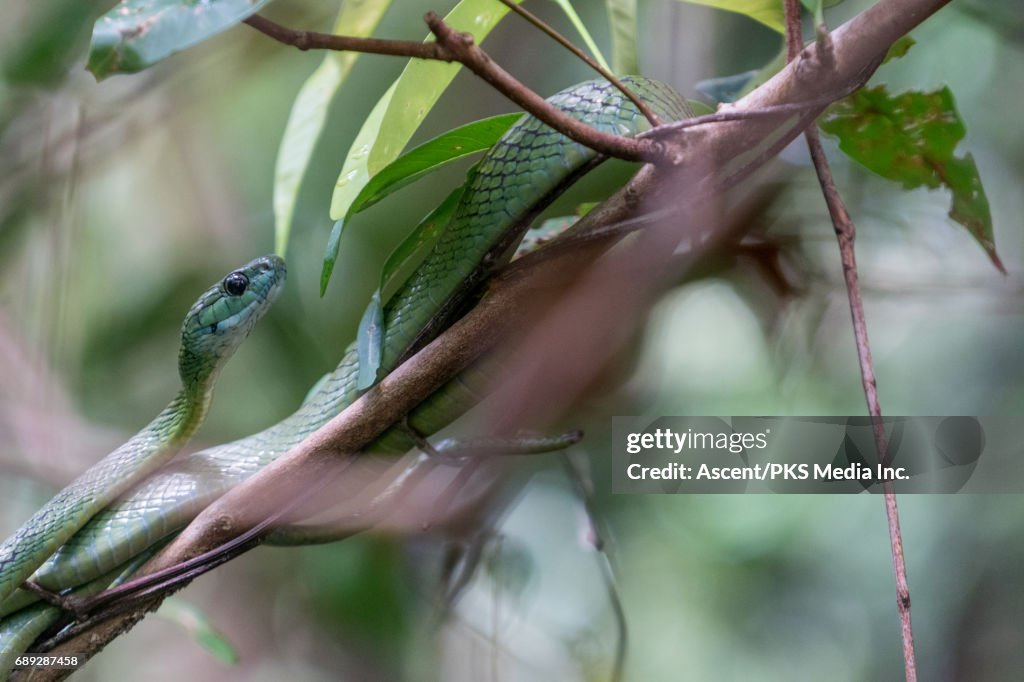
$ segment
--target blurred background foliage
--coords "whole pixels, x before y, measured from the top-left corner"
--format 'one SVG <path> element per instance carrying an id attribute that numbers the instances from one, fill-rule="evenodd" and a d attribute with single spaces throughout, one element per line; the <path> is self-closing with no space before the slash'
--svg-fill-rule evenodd
<path id="1" fill-rule="evenodd" d="M 143 73 L 97 82 L 82 68 L 91 19 L 111 2 L 10 0 L 0 32 L 0 484 L 0 532 L 14 529 L 47 495 L 155 415 L 175 389 L 179 320 L 198 292 L 236 265 L 273 247 L 271 192 L 277 147 L 296 91 L 322 57 L 285 48 L 241 26 Z M 861 496 L 611 496 L 607 490 L 611 414 L 861 414 L 865 412 L 832 230 L 800 142 L 744 190 L 760 202 L 750 227 L 777 255 L 787 286 L 770 286 L 758 259 L 745 259 L 669 291 L 653 310 L 618 385 L 606 385 L 569 427 L 585 427 L 599 520 L 606 525 L 629 628 L 627 679 L 899 679 L 902 667 L 883 500 Z M 535 462 L 470 586 L 449 618 L 439 616 L 441 541 L 367 536 L 332 546 L 288 550 L 258 549 L 183 592 L 232 646 L 240 659 L 233 667 L 208 654 L 175 616 L 148 620 L 79 673 L 81 679 L 146 679 L 607 680 L 617 638 L 597 556 L 585 541 L 587 518 L 555 459 Z M 937 14 L 914 33 L 918 46 L 875 76 L 894 90 L 950 85 L 969 131 L 963 147 L 975 156 L 992 205 L 998 249 L 1010 274 L 998 275 L 971 238 L 947 219 L 948 198 L 938 192 L 904 192 L 833 154 L 838 179 L 860 228 L 859 255 L 883 407 L 887 414 L 1020 414 L 1024 407 L 1023 214 L 1024 129 L 1016 122 L 1024 83 L 1024 24 L 1015 0 L 962 1 Z M 452 168 L 365 212 L 347 235 L 331 287 L 323 300 L 316 295 L 330 196 L 341 162 L 364 117 L 404 64 L 398 59 L 363 55 L 334 105 L 298 198 L 286 293 L 225 372 L 199 446 L 247 434 L 285 416 L 348 344 L 387 251 L 463 175 Z M 1019 497 L 910 496 L 900 499 L 922 679 L 1007 679 L 1024 668 L 1023 506 Z M 780 36 L 747 18 L 668 0 L 640 0 L 642 70 L 695 98 L 694 82 L 758 68 L 777 54 Z M 545 95 L 590 76 L 585 67 L 510 16 L 485 43 L 500 63 Z M 419 141 L 466 121 L 512 109 L 499 95 L 463 73 L 417 135 Z M 435 0 L 407 0 L 392 7 L 375 35 L 419 40 L 423 11 L 449 9 Z M 292 27 L 328 30 L 335 3 L 293 0 L 270 6 L 268 15 Z M 550 211 L 555 216 L 606 194 L 629 170 L 621 164 L 589 177 Z M 579 2 L 577 9 L 600 44 L 609 44 L 603 2 Z M 848 0 L 827 14 L 833 26 L 871 3 Z M 531 9 L 571 34 L 553 3 L 531 2 Z"/>

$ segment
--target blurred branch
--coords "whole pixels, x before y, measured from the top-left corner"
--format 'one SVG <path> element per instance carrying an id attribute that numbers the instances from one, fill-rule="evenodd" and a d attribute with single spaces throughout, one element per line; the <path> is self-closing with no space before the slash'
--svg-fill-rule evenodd
<path id="1" fill-rule="evenodd" d="M 816 126 L 809 126 L 804 134 L 836 234 L 848 297 L 863 388 L 872 422 L 878 461 L 883 467 L 888 465 L 888 448 L 872 358 L 855 254 L 856 227 L 836 186 Z M 906 682 L 916 682 L 917 674 L 910 608 L 911 604 L 896 495 L 892 481 L 886 478 L 883 482 L 884 495 L 892 556 L 896 581 L 897 607 L 900 620 Z M 784 0 L 788 59 L 792 61 L 799 57 L 802 45 L 800 12 L 800 0 Z M 815 27 L 817 36 L 816 45 L 823 61 L 832 58 L 831 38 L 822 24 Z"/>
<path id="2" fill-rule="evenodd" d="M 288 29 L 259 15 L 252 15 L 244 22 L 275 40 L 302 50 L 321 49 L 340 51 L 353 51 L 460 63 L 526 111 L 577 142 L 608 156 L 634 161 L 657 162 L 666 158 L 661 144 L 651 140 L 641 140 L 609 134 L 593 128 L 555 107 L 499 66 L 476 44 L 471 34 L 455 31 L 436 14 L 430 11 L 425 17 L 425 21 L 436 39 L 436 43 L 343 36 Z"/>
<path id="3" fill-rule="evenodd" d="M 824 103 L 798 111 L 691 129 L 678 149 L 680 163 L 667 167 L 644 166 L 627 185 L 579 221 L 569 233 L 577 238 L 629 219 L 659 204 L 675 208 L 674 219 L 640 233 L 636 245 L 625 254 L 612 253 L 592 263 L 618 237 L 614 234 L 584 242 L 572 249 L 543 249 L 515 263 L 491 282 L 487 296 L 467 315 L 311 437 L 211 505 L 142 572 L 176 564 L 237 537 L 270 513 L 259 503 L 276 500 L 292 480 L 310 480 L 331 470 L 333 462 L 350 459 L 418 402 L 440 387 L 526 315 L 538 301 L 537 291 L 553 288 L 567 291 L 516 343 L 517 357 L 497 397 L 501 428 L 548 423 L 567 410 L 616 348 L 668 275 L 679 273 L 674 254 L 682 239 L 692 236 L 695 252 L 719 246 L 725 229 L 702 219 L 719 215 L 718 195 L 759 168 L 806 129 L 824 107 Z M 747 111 L 823 99 L 831 92 L 837 98 L 868 79 L 892 43 L 946 4 L 949 0 L 882 0 L 832 33 L 831 59 L 816 59 L 818 45 L 812 45 L 773 78 L 729 109 Z M 158 605 L 162 597 L 156 597 L 61 644 L 50 651 L 90 657 Z M 33 679 L 61 679 L 67 671 L 46 670 Z M 566 362 L 566 347 L 583 364 Z M 607 301 L 635 304 L 609 308 Z"/>

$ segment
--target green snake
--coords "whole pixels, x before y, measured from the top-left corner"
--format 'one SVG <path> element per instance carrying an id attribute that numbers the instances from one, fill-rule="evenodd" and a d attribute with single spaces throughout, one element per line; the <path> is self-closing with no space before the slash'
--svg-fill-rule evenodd
<path id="1" fill-rule="evenodd" d="M 598 160 L 594 151 L 562 135 L 529 115 L 511 127 L 480 163 L 449 224 L 429 255 L 385 306 L 380 375 L 385 375 L 435 336 L 463 311 L 474 288 L 492 269 L 508 261 L 532 220 L 556 197 Z M 362 394 L 357 385 L 359 354 L 353 341 L 336 368 L 319 382 L 295 413 L 260 433 L 175 460 L 108 505 L 109 499 L 121 492 L 103 483 L 104 507 L 84 528 L 65 531 L 65 512 L 51 502 L 57 525 L 62 527 L 60 548 L 47 546 L 47 555 L 57 550 L 32 576 L 37 583 L 55 592 L 84 584 L 125 565 L 149 547 L 181 530 L 195 515 L 222 494 L 306 438 Z M 595 128 L 615 135 L 633 135 L 651 127 L 642 114 L 618 89 L 604 80 L 585 82 L 557 93 L 548 102 Z M 417 431 L 426 435 L 436 432 L 478 401 L 482 381 L 465 372 L 409 414 L 408 423 Z M 690 116 L 686 101 L 666 84 L 637 77 L 622 79 L 664 121 Z M 0 558 L 0 614 L 10 614 L 34 599 L 17 589 L 28 576 L 21 560 L 16 571 L 8 569 L 13 560 Z M 383 452 L 405 452 L 414 445 L 405 431 L 393 426 L 370 449 Z M 35 531 L 32 520 L 24 537 L 10 539 L 3 548 L 20 546 Z M 0 620 L 0 651 L 3 647 L 3 624 Z"/>
<path id="2" fill-rule="evenodd" d="M 278 296 L 286 276 L 285 264 L 278 256 L 266 256 L 254 260 L 229 274 L 202 294 L 186 314 L 182 327 L 178 364 L 181 386 L 176 396 L 150 423 L 121 446 L 91 467 L 52 499 L 0 546 L 0 595 L 9 596 L 66 542 L 111 502 L 175 455 L 201 424 L 209 408 L 216 378 L 227 361 Z"/>

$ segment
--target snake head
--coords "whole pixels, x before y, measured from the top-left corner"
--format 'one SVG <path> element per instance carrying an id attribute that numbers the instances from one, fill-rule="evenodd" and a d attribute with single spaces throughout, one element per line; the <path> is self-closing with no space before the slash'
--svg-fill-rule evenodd
<path id="1" fill-rule="evenodd" d="M 182 326 L 179 370 L 183 384 L 187 387 L 205 386 L 217 373 L 276 299 L 286 279 L 285 262 L 275 254 L 258 258 L 231 272 L 201 295 L 188 312 Z"/>

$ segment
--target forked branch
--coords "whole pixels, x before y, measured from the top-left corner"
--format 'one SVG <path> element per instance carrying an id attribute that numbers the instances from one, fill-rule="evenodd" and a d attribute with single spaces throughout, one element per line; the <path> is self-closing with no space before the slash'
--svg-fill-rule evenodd
<path id="1" fill-rule="evenodd" d="M 753 117 L 676 132 L 673 146 L 682 151 L 672 167 L 645 167 L 621 190 L 591 212 L 573 229 L 574 239 L 649 211 L 653 202 L 693 215 L 720 191 L 749 175 L 805 130 L 831 99 L 837 99 L 868 78 L 892 43 L 946 4 L 949 0 L 882 0 L 832 33 L 832 54 L 828 64 L 814 58 L 816 46 L 807 47 L 808 58 L 789 66 L 727 111 L 744 112 L 780 107 L 774 115 Z M 521 264 L 492 286 L 489 295 L 452 328 L 386 378 L 377 389 L 371 391 L 303 443 L 214 503 L 145 570 L 171 565 L 231 540 L 262 519 L 253 510 L 282 486 L 288 472 L 311 472 L 341 454 L 359 452 L 384 428 L 398 421 L 411 404 L 438 389 L 490 340 L 501 336 L 502 323 L 534 303 L 538 286 L 583 272 L 614 238 L 613 234 L 558 251 L 556 257 L 536 255 L 535 264 Z M 504 403 L 504 418 L 528 423 L 542 413 L 547 420 L 566 408 L 590 378 L 566 375 L 564 358 L 527 338 L 517 349 L 532 362 L 515 380 L 528 391 L 502 391 L 520 399 Z M 607 313 L 589 321 L 579 313 L 559 316 L 557 303 L 536 336 L 556 335 L 563 349 L 588 345 L 611 353 L 614 343 L 601 343 L 614 332 L 600 325 Z M 87 659 L 160 603 L 157 598 L 91 629 L 51 650 L 55 653 L 73 653 Z M 305 49 L 320 47 L 318 34 L 309 34 L 294 44 Z M 33 679 L 59 679 L 67 672 L 47 670 Z M 681 220 L 663 227 L 678 229 L 677 240 L 688 227 Z M 558 327 L 559 320 L 571 319 L 572 327 Z M 543 406 L 528 397 L 544 394 Z M 617 287 L 637 286 L 635 282 L 618 281 Z M 439 45 L 448 39 L 440 28 Z M 470 53 L 477 48 L 463 43 Z M 342 49 L 359 49 L 352 43 Z"/>
<path id="2" fill-rule="evenodd" d="M 476 44 L 472 35 L 454 30 L 437 14 L 430 12 L 424 18 L 437 41 L 433 43 L 343 36 L 288 29 L 259 15 L 250 16 L 245 23 L 280 42 L 303 50 L 318 49 L 341 51 L 354 51 L 460 63 L 523 109 L 574 140 L 607 156 L 633 161 L 659 162 L 666 158 L 662 145 L 654 140 L 641 140 L 609 134 L 593 128 L 549 104 L 545 99 L 516 79 L 496 63 Z"/>

